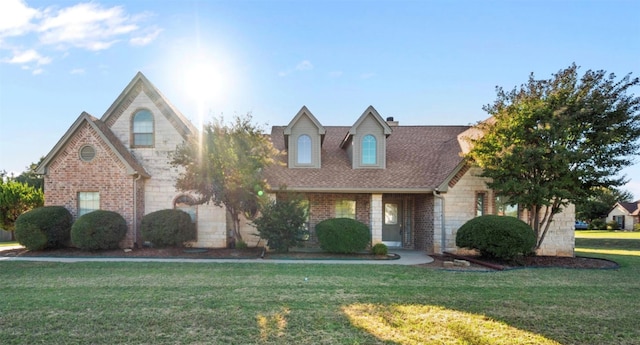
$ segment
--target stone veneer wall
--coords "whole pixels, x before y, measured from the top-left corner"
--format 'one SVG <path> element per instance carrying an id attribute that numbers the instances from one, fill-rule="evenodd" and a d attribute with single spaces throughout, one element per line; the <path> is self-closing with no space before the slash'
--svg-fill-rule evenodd
<path id="1" fill-rule="evenodd" d="M 50 162 L 45 180 L 45 205 L 59 205 L 69 209 L 75 220 L 78 215 L 78 192 L 100 192 L 100 209 L 116 212 L 123 216 L 127 223 L 128 231 L 125 238 L 120 245 L 124 247 L 131 247 L 133 243 L 134 217 L 133 213 L 134 195 L 133 177 L 127 174 L 125 166 L 110 149 L 88 123 L 84 122 L 80 125 L 75 134 L 59 152 L 57 156 Z M 88 144 L 93 145 L 97 154 L 91 162 L 81 161 L 79 154 L 80 148 Z"/>
<path id="2" fill-rule="evenodd" d="M 134 97 L 130 98 L 120 116 L 115 119 L 110 118 L 109 123 L 113 132 L 134 155 L 152 177 L 144 182 L 144 195 L 143 200 L 144 214 L 164 209 L 174 208 L 174 202 L 179 195 L 188 194 L 175 189 L 175 183 L 180 172 L 179 168 L 170 166 L 170 154 L 174 152 L 177 146 L 183 143 L 184 139 L 173 125 L 143 90 L 137 88 L 138 94 Z M 197 241 L 190 244 L 199 247 L 225 247 L 227 243 L 227 233 L 226 210 L 210 203 L 197 206 Z M 140 109 L 147 109 L 153 114 L 154 122 L 154 146 L 150 148 L 130 148 L 132 116 Z"/>
<path id="3" fill-rule="evenodd" d="M 445 245 L 442 249 L 441 225 L 439 216 L 442 205 L 438 199 L 434 208 L 435 212 L 434 223 L 434 252 L 439 253 L 443 251 L 456 251 L 455 236 L 458 229 L 467 221 L 476 216 L 475 196 L 477 192 L 485 192 L 487 196 L 490 213 L 494 213 L 495 209 L 493 200 L 495 195 L 486 188 L 486 178 L 479 177 L 480 169 L 476 167 L 472 167 L 456 178 L 457 180 L 454 185 L 449 187 L 447 192 L 441 194 L 445 201 L 444 205 L 445 221 Z M 574 256 L 574 226 L 575 212 L 572 204 L 561 213 L 554 216 L 554 220 L 547 235 L 542 247 L 537 254 L 544 255 Z"/>

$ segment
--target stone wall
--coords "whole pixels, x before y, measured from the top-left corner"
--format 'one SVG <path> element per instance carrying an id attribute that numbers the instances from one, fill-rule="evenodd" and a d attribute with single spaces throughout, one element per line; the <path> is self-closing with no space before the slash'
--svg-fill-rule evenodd
<path id="1" fill-rule="evenodd" d="M 434 207 L 434 252 L 439 253 L 443 251 L 456 251 L 455 238 L 457 230 L 467 221 L 476 216 L 476 193 L 485 193 L 486 197 L 485 207 L 488 213 L 496 214 L 496 208 L 494 203 L 495 197 L 494 193 L 486 188 L 487 179 L 479 176 L 480 168 L 472 167 L 456 178 L 456 182 L 450 186 L 447 192 L 440 195 L 444 198 L 444 207 L 438 199 Z M 555 216 L 541 248 L 537 253 L 540 255 L 574 256 L 574 232 L 575 211 L 572 204 L 561 213 Z M 444 208 L 445 221 L 444 228 L 444 248 L 441 244 L 443 239 L 441 228 L 440 213 L 443 206 Z M 524 215 L 520 218 L 525 220 Z"/>

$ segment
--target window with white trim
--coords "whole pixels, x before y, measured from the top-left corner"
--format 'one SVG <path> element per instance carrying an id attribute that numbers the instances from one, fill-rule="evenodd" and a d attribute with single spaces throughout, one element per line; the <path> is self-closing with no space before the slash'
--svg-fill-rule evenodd
<path id="1" fill-rule="evenodd" d="M 96 210 L 100 210 L 100 197 L 99 192 L 78 192 L 78 217 Z"/>
<path id="2" fill-rule="evenodd" d="M 362 164 L 373 165 L 377 164 L 377 142 L 375 136 L 369 134 L 364 136 L 362 140 L 362 153 L 361 151 L 362 161 L 361 159 Z"/>
<path id="3" fill-rule="evenodd" d="M 309 135 L 303 134 L 298 137 L 297 142 L 297 164 L 312 164 L 312 150 L 311 139 Z"/>
<path id="4" fill-rule="evenodd" d="M 340 200 L 336 202 L 335 209 L 335 218 L 345 218 L 356 219 L 356 200 Z"/>
<path id="5" fill-rule="evenodd" d="M 132 121 L 132 147 L 154 147 L 154 124 L 153 117 L 152 113 L 148 110 L 138 110 L 133 116 Z"/>

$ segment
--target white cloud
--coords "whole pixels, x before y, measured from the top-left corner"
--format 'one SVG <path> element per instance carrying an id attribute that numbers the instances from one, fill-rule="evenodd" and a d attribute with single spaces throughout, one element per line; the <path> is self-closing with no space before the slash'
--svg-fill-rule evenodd
<path id="1" fill-rule="evenodd" d="M 2 0 L 0 3 L 0 37 L 13 36 L 21 35 L 28 31 L 33 27 L 31 20 L 38 17 L 42 14 L 36 9 L 30 8 L 23 0 Z"/>
<path id="2" fill-rule="evenodd" d="M 51 58 L 42 56 L 35 50 L 31 49 L 24 51 L 16 51 L 13 56 L 9 59 L 5 59 L 4 62 L 12 64 L 25 64 L 34 63 L 39 66 L 40 65 L 45 65 L 51 63 Z"/>
<path id="3" fill-rule="evenodd" d="M 277 74 L 281 77 L 283 77 L 291 74 L 295 72 L 300 71 L 312 70 L 314 67 L 312 63 L 308 60 L 304 60 L 300 62 L 293 68 L 287 69 L 288 70 L 281 71 Z"/>
<path id="4" fill-rule="evenodd" d="M 70 71 L 70 74 L 84 74 L 85 72 L 86 71 L 82 68 L 75 68 Z"/>
<path id="5" fill-rule="evenodd" d="M 120 6 L 105 9 L 96 3 L 83 3 L 60 10 L 51 16 L 47 16 L 36 29 L 40 34 L 40 41 L 45 44 L 65 47 L 69 45 L 94 51 L 107 49 L 118 41 L 117 37 L 130 33 L 139 29 L 137 25 L 128 21 L 128 17 Z"/>
<path id="6" fill-rule="evenodd" d="M 296 66 L 296 70 L 300 71 L 309 70 L 313 69 L 313 66 L 311 62 L 307 60 L 303 60 Z"/>
<path id="7" fill-rule="evenodd" d="M 143 24 L 154 15 L 149 12 L 145 12 L 133 14 L 127 13 L 123 6 L 106 7 L 97 2 L 87 2 L 65 7 L 30 8 L 24 0 L 0 0 L 0 49 L 12 51 L 13 57 L 0 60 L 0 62 L 18 64 L 27 64 L 27 69 L 51 63 L 52 58 L 44 56 L 37 52 L 44 52 L 43 55 L 66 55 L 71 47 L 91 51 L 99 51 L 108 49 L 120 42 L 127 42 L 134 46 L 142 46 L 150 44 L 158 37 L 162 29 L 154 25 L 147 26 Z"/>
<path id="8" fill-rule="evenodd" d="M 364 73 L 360 75 L 360 78 L 363 79 L 368 79 L 373 78 L 376 74 L 372 72 L 367 72 L 369 73 Z"/>
<path id="9" fill-rule="evenodd" d="M 329 76 L 332 78 L 338 78 L 342 76 L 343 74 L 343 72 L 341 71 L 333 71 L 329 73 Z"/>
<path id="10" fill-rule="evenodd" d="M 157 38 L 157 37 L 162 31 L 162 29 L 155 27 L 148 30 L 140 36 L 132 37 L 129 41 L 131 45 L 136 46 L 143 46 L 147 45 Z"/>
<path id="11" fill-rule="evenodd" d="M 38 68 L 32 71 L 32 73 L 33 75 L 37 75 L 42 74 L 44 70 L 42 68 Z"/>

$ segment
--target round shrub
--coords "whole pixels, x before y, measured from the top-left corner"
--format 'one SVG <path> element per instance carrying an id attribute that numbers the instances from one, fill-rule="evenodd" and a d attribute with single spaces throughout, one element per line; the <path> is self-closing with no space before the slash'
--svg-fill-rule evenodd
<path id="1" fill-rule="evenodd" d="M 153 212 L 146 215 L 142 218 L 141 229 L 143 240 L 152 242 L 155 247 L 178 246 L 182 246 L 187 241 L 194 240 L 196 231 L 195 224 L 191 221 L 191 217 L 184 211 L 173 209 L 166 209 Z"/>
<path id="2" fill-rule="evenodd" d="M 365 250 L 369 244 L 371 239 L 371 235 L 368 226 L 355 220 L 347 218 L 336 218 L 325 220 L 317 224 L 315 228 L 318 239 L 320 243 L 320 247 L 327 252 L 338 253 L 353 253 Z"/>
<path id="3" fill-rule="evenodd" d="M 518 219 L 513 217 L 490 215 L 486 215 L 471 219 L 467 222 L 457 231 L 456 238 L 456 246 L 466 248 L 477 249 L 483 257 L 495 258 L 505 260 L 510 260 L 519 255 L 526 255 L 531 254 L 536 243 L 536 238 L 534 232 L 530 226 L 524 222 Z"/>
<path id="4" fill-rule="evenodd" d="M 120 242 L 125 236 L 128 228 L 125 219 L 119 214 L 112 211 L 100 210 L 96 210 L 79 217 L 73 225 L 71 231 L 71 239 L 73 244 L 82 249 L 88 250 L 113 249 L 118 248 Z"/>
<path id="5" fill-rule="evenodd" d="M 375 255 L 387 255 L 388 253 L 388 247 L 383 243 L 376 243 L 372 248 L 372 253 Z"/>
<path id="6" fill-rule="evenodd" d="M 73 222 L 73 218 L 70 212 L 65 208 L 61 206 L 44 206 L 46 207 L 37 208 L 24 213 L 17 218 L 15 225 L 15 235 L 18 242 L 31 250 L 36 250 L 61 247 L 68 244 L 71 226 Z M 33 245 L 41 242 L 41 235 L 33 227 L 37 228 L 46 238 L 46 243 L 43 245 L 36 245 L 31 248 L 27 244 Z"/>
<path id="7" fill-rule="evenodd" d="M 19 231 L 17 226 L 15 230 L 15 235 L 16 239 L 20 244 L 24 246 L 29 250 L 41 250 L 45 248 L 48 243 L 46 234 L 37 226 L 33 224 L 29 223 L 22 223 Z"/>

